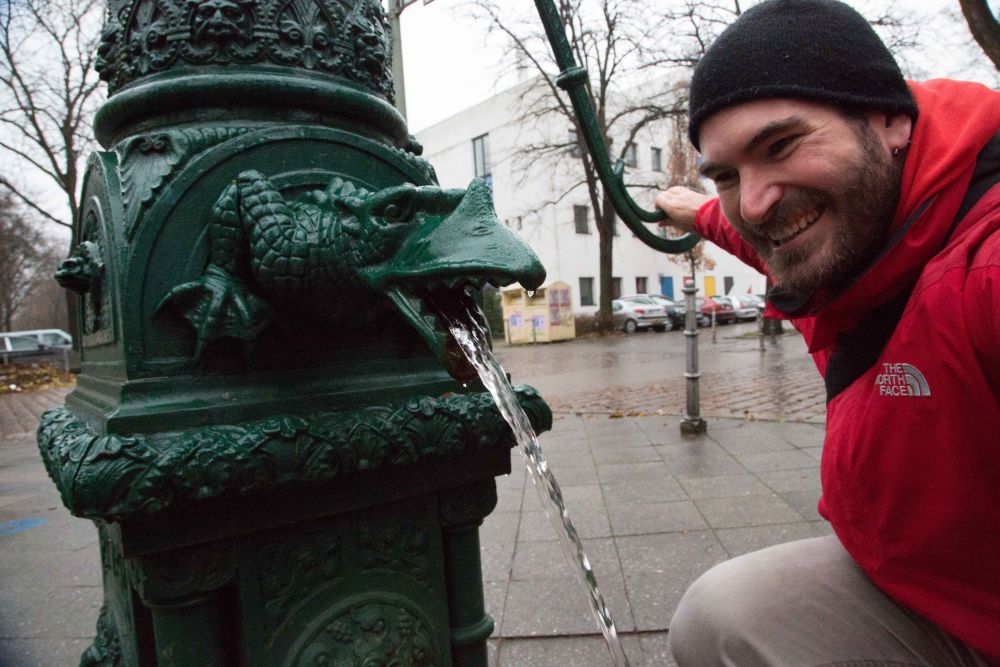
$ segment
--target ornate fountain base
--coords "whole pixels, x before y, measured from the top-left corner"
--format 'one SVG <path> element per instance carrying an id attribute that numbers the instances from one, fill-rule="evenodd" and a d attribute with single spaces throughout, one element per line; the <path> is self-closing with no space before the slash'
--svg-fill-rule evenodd
<path id="1" fill-rule="evenodd" d="M 333 665 L 342 664 L 487 665 L 486 640 L 494 627 L 483 603 L 478 527 L 497 503 L 494 476 L 509 473 L 512 435 L 486 394 L 414 399 L 405 404 L 303 418 L 285 417 L 244 424 L 145 436 L 98 435 L 64 408 L 47 412 L 38 436 L 46 464 L 67 505 L 77 514 L 95 519 L 100 534 L 105 596 L 95 643 L 83 656 L 83 665 Z M 534 391 L 524 387 L 518 396 L 538 431 L 551 428 L 551 413 Z"/>

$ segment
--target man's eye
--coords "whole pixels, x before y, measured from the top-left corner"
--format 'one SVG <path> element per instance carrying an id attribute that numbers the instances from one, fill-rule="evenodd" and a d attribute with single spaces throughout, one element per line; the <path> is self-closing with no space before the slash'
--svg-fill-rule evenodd
<path id="1" fill-rule="evenodd" d="M 784 154 L 794 141 L 798 139 L 800 135 L 793 135 L 777 140 L 768 147 L 767 154 L 769 158 L 777 158 Z"/>
<path id="2" fill-rule="evenodd" d="M 734 170 L 727 170 L 716 174 L 711 177 L 717 188 L 721 189 L 730 186 L 738 180 L 738 173 Z"/>

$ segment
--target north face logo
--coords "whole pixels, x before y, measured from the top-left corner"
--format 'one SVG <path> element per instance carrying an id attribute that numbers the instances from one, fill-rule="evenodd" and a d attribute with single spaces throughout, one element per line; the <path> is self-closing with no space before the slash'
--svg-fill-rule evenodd
<path id="1" fill-rule="evenodd" d="M 906 363 L 882 363 L 882 373 L 877 375 L 875 382 L 881 396 L 927 397 L 932 395 L 928 384 L 922 373 L 913 365 Z"/>

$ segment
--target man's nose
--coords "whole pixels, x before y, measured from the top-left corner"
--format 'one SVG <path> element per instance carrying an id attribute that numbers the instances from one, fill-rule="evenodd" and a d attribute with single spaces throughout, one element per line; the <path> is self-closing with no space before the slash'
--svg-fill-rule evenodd
<path id="1" fill-rule="evenodd" d="M 740 177 L 740 215 L 747 223 L 758 224 L 763 223 L 769 212 L 782 197 L 783 187 L 763 175 L 742 173 Z"/>

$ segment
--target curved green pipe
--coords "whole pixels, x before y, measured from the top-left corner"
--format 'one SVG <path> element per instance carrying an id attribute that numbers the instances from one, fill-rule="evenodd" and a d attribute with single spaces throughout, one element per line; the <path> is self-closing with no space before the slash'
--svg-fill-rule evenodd
<path id="1" fill-rule="evenodd" d="M 639 206 L 628 193 L 624 181 L 624 163 L 621 159 L 612 167 L 608 150 L 587 91 L 588 74 L 585 68 L 576 65 L 570 45 L 564 32 L 559 14 L 552 0 L 534 0 L 561 72 L 556 81 L 557 85 L 568 93 L 580 126 L 583 137 L 605 190 L 616 212 L 629 228 L 643 243 L 657 251 L 675 254 L 688 251 L 701 239 L 697 234 L 689 233 L 675 239 L 662 238 L 647 228 L 644 223 L 660 222 L 667 219 L 666 213 L 658 210 L 648 211 Z"/>

